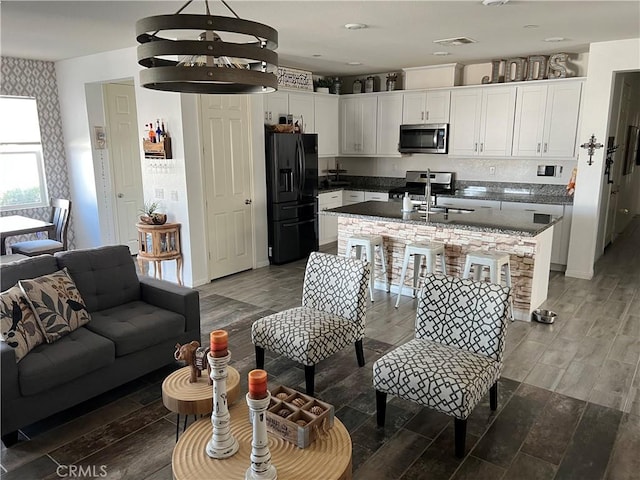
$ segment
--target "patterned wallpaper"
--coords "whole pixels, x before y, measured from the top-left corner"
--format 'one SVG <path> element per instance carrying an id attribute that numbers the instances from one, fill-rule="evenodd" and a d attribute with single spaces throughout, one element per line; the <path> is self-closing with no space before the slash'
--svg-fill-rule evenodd
<path id="1" fill-rule="evenodd" d="M 36 98 L 40 123 L 44 165 L 49 197 L 60 198 L 70 198 L 70 192 L 59 103 L 55 66 L 53 62 L 6 57 L 0 57 L 0 95 L 28 96 Z M 30 216 L 44 220 L 48 220 L 50 215 L 50 208 L 38 208 L 29 210 L 7 211 L 0 213 L 0 215 L 21 215 Z M 73 205 L 68 234 L 69 248 L 73 248 L 74 244 Z M 8 239 L 7 244 L 18 241 L 27 237 L 12 237 Z"/>

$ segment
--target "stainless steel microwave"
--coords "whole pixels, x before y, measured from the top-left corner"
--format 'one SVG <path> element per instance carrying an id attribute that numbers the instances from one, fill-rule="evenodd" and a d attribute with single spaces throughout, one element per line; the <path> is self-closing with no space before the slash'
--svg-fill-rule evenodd
<path id="1" fill-rule="evenodd" d="M 401 125 L 399 135 L 399 147 L 398 149 L 400 153 L 427 153 L 446 154 L 448 150 L 448 124 L 414 124 L 410 125 Z"/>

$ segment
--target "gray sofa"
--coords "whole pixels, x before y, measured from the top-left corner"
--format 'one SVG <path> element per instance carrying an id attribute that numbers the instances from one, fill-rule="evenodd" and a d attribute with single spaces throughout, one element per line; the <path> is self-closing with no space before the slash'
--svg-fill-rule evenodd
<path id="1" fill-rule="evenodd" d="M 16 364 L 14 350 L 4 342 L 0 342 L 1 396 L 1 426 L 2 440 L 7 447 L 16 441 L 18 429 L 91 398 L 175 361 L 173 355 L 175 344 L 200 339 L 199 294 L 195 290 L 152 278 L 138 276 L 129 249 L 125 246 L 110 246 L 91 249 L 70 251 L 34 257 L 0 266 L 0 290 L 4 291 L 23 279 L 39 277 L 67 267 L 91 315 L 90 322 L 53 343 L 39 345 Z"/>

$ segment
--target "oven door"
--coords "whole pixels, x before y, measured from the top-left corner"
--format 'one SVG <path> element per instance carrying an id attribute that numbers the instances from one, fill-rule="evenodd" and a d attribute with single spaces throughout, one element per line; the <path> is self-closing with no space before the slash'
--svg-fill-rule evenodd
<path id="1" fill-rule="evenodd" d="M 401 125 L 399 136 L 399 153 L 447 153 L 448 141 L 448 124 L 420 124 L 416 125 Z"/>

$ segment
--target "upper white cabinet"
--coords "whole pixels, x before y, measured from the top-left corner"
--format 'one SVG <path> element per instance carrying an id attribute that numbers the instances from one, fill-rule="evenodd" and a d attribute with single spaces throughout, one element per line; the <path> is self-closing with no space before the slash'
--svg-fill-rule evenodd
<path id="1" fill-rule="evenodd" d="M 378 155 L 395 156 L 401 156 L 398 151 L 399 135 L 399 129 L 402 121 L 403 105 L 403 93 L 388 93 L 379 95 L 377 101 L 377 133 L 376 152 Z"/>
<path id="2" fill-rule="evenodd" d="M 403 93 L 403 105 L 402 124 L 408 124 L 443 123 L 449 123 L 450 96 L 451 92 L 448 90 L 436 90 L 432 91 L 419 91 Z"/>
<path id="3" fill-rule="evenodd" d="M 563 81 L 559 83 L 524 85 L 517 87 L 517 95 L 512 156 L 554 157 L 575 158 L 577 134 L 582 85 L 582 81 Z"/>
<path id="4" fill-rule="evenodd" d="M 288 96 L 289 113 L 292 114 L 294 125 L 297 120 L 302 126 L 302 131 L 305 133 L 317 133 L 314 124 L 314 95 L 311 93 L 289 93 Z"/>
<path id="5" fill-rule="evenodd" d="M 286 116 L 289 112 L 289 95 L 285 92 L 273 92 L 263 95 L 264 109 L 264 123 L 270 125 L 274 125 L 279 123 L 279 116 Z"/>
<path id="6" fill-rule="evenodd" d="M 516 88 L 511 86 L 502 87 L 478 88 L 455 90 L 451 92 L 451 99 L 449 151 L 450 155 L 467 156 L 486 156 L 499 157 L 510 156 L 512 147 Z"/>
<path id="7" fill-rule="evenodd" d="M 321 157 L 334 157 L 338 155 L 339 151 L 339 125 L 338 121 L 339 115 L 339 95 L 317 94 L 313 96 L 315 111 L 314 115 L 315 123 L 315 132 L 318 133 L 318 155 Z"/>
<path id="8" fill-rule="evenodd" d="M 377 128 L 376 124 L 377 116 L 377 105 L 378 97 L 373 95 L 347 97 L 340 100 L 340 136 L 341 140 L 340 145 L 341 154 L 346 155 L 372 155 L 376 154 L 376 143 Z"/>

